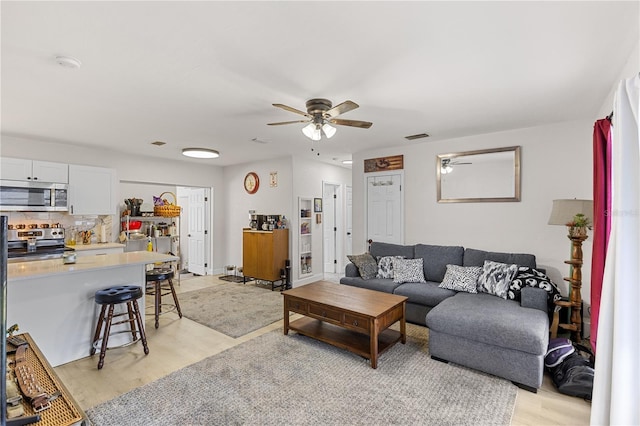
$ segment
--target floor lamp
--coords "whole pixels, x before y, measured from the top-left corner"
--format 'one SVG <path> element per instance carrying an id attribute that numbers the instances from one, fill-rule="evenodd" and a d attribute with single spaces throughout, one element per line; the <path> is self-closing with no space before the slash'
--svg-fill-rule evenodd
<path id="1" fill-rule="evenodd" d="M 553 206 L 548 225 L 563 225 L 568 227 L 568 237 L 571 242 L 571 259 L 564 262 L 570 265 L 570 276 L 563 279 L 570 283 L 570 292 L 569 301 L 557 301 L 551 331 L 551 337 L 556 337 L 558 327 L 571 332 L 571 339 L 577 343 L 581 343 L 582 333 L 582 316 L 581 312 L 582 304 L 581 290 L 582 282 L 582 275 L 581 270 L 583 262 L 582 243 L 588 238 L 587 231 L 591 226 L 593 215 L 593 200 L 566 199 L 553 200 Z M 562 307 L 570 308 L 571 312 L 569 323 L 559 323 L 559 309 Z"/>

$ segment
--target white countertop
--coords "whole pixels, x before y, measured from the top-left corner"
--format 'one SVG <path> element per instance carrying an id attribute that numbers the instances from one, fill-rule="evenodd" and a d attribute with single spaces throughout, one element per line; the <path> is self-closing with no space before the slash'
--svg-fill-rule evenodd
<path id="1" fill-rule="evenodd" d="M 125 265 L 148 264 L 159 262 L 176 261 L 179 257 L 167 254 L 144 251 L 137 251 L 133 252 L 109 254 L 100 256 L 78 257 L 76 263 L 72 264 L 64 264 L 62 259 L 54 259 L 26 262 L 8 263 L 7 281 L 16 281 L 41 276 L 60 274 L 65 274 L 95 270 L 115 268 Z"/>
<path id="2" fill-rule="evenodd" d="M 97 250 L 105 249 L 120 248 L 124 249 L 125 245 L 118 243 L 98 243 L 94 244 L 85 244 L 67 245 L 66 247 L 73 249 L 76 251 Z"/>

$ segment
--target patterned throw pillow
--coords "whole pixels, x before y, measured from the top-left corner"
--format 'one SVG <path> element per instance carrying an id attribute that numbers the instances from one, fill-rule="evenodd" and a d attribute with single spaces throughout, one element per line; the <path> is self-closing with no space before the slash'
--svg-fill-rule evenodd
<path id="1" fill-rule="evenodd" d="M 528 287 L 540 288 L 548 292 L 548 300 L 551 302 L 561 299 L 561 295 L 557 287 L 546 274 L 533 268 L 520 266 L 515 277 L 512 281 L 509 287 L 508 294 L 508 299 L 520 301 L 521 297 L 521 288 Z"/>
<path id="2" fill-rule="evenodd" d="M 442 282 L 438 287 L 457 291 L 461 291 L 471 293 L 477 293 L 477 281 L 483 269 L 482 267 L 470 266 L 472 267 L 465 267 L 457 265 L 447 264 L 446 267 L 446 272 Z"/>
<path id="3" fill-rule="evenodd" d="M 360 255 L 347 255 L 348 259 L 357 267 L 360 275 L 364 280 L 368 280 L 376 277 L 377 271 L 377 264 L 373 256 L 369 253 L 364 253 Z"/>
<path id="4" fill-rule="evenodd" d="M 394 259 L 402 259 L 405 257 L 399 256 L 381 256 L 383 257 L 378 256 L 378 269 L 376 278 L 391 279 L 394 277 L 393 270 L 393 263 Z"/>
<path id="5" fill-rule="evenodd" d="M 518 265 L 514 264 L 507 264 L 485 260 L 482 272 L 478 278 L 477 285 L 477 289 L 478 293 L 486 293 L 498 296 L 504 299 L 507 299 L 509 286 L 518 271 Z"/>
<path id="6" fill-rule="evenodd" d="M 393 278 L 394 282 L 399 284 L 407 282 L 420 283 L 424 283 L 426 282 L 423 269 L 423 258 L 411 259 L 401 259 L 394 259 L 393 263 L 394 267 L 394 276 Z"/>

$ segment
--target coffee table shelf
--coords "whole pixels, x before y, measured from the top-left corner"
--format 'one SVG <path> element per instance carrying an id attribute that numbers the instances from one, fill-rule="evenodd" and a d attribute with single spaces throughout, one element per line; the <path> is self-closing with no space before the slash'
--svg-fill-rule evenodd
<path id="1" fill-rule="evenodd" d="M 349 351 L 366 358 L 370 360 L 370 336 L 350 330 L 316 319 L 305 317 L 289 323 L 289 329 L 304 335 L 315 339 Z M 402 336 L 400 332 L 391 329 L 387 329 L 378 335 L 378 354 L 382 353 L 399 341 L 401 340 Z"/>

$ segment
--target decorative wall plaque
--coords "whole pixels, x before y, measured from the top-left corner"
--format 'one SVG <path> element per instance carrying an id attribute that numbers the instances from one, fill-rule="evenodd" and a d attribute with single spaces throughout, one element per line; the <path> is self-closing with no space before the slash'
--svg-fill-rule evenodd
<path id="1" fill-rule="evenodd" d="M 384 157 L 364 160 L 364 172 L 375 172 L 391 170 L 398 170 L 403 169 L 403 155 L 398 155 L 394 156 Z"/>

